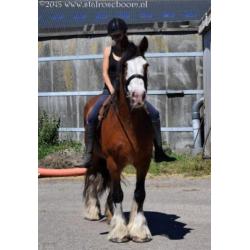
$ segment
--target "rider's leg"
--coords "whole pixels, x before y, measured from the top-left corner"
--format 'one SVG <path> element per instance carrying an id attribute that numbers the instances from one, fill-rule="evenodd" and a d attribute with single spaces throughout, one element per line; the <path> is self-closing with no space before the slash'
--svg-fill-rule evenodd
<path id="1" fill-rule="evenodd" d="M 82 163 L 78 165 L 75 166 L 79 167 L 83 167 L 87 168 L 91 166 L 92 156 L 93 148 L 94 144 L 96 127 L 98 120 L 98 114 L 101 107 L 103 103 L 106 99 L 109 96 L 104 94 L 100 96 L 94 105 L 93 108 L 88 116 L 88 117 L 85 128 L 85 139 L 86 137 L 85 144 L 86 142 L 85 149 L 85 154 L 84 154 Z"/>
<path id="2" fill-rule="evenodd" d="M 147 101 L 145 102 L 146 106 L 146 107 L 152 122 L 154 133 L 154 142 L 155 152 L 155 156 L 154 158 L 156 162 L 168 161 L 172 161 L 177 160 L 173 157 L 171 157 L 165 154 L 162 147 L 161 127 L 159 112 L 160 111 L 156 110 L 154 106 Z"/>

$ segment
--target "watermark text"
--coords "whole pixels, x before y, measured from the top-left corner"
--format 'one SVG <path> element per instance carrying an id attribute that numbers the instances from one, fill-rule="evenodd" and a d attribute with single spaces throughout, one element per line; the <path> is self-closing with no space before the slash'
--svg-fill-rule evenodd
<path id="1" fill-rule="evenodd" d="M 70 0 L 62 1 L 58 0 L 60 1 L 39 1 L 39 6 L 47 8 L 147 8 L 148 4 L 147 0 L 135 1 L 137 0 L 98 0 L 100 1 L 95 0 L 89 1 L 91 0 Z"/>

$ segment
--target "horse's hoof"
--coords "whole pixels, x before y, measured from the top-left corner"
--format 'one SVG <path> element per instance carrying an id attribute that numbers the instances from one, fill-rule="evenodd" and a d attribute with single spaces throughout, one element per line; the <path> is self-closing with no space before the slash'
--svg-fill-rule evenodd
<path id="1" fill-rule="evenodd" d="M 99 218 L 90 218 L 84 217 L 85 220 L 92 221 L 99 221 L 100 219 L 101 218 L 97 219 Z"/>
<path id="2" fill-rule="evenodd" d="M 126 236 L 120 239 L 121 238 L 112 238 L 108 239 L 112 242 L 117 243 L 124 243 L 129 241 L 130 240 L 128 236 Z"/>
<path id="3" fill-rule="evenodd" d="M 131 238 L 132 240 L 133 241 L 137 243 L 143 243 L 151 241 L 153 239 L 151 237 L 147 237 L 142 239 L 136 236 L 135 236 Z"/>
<path id="4" fill-rule="evenodd" d="M 85 215 L 84 218 L 85 220 L 92 221 L 99 221 L 104 217 L 100 214 L 96 215 L 90 215 L 92 216 Z"/>
<path id="5" fill-rule="evenodd" d="M 84 215 L 84 219 L 88 220 L 89 221 L 98 221 L 103 218 L 103 217 L 100 212 L 94 210 L 90 212 L 86 212 Z"/>

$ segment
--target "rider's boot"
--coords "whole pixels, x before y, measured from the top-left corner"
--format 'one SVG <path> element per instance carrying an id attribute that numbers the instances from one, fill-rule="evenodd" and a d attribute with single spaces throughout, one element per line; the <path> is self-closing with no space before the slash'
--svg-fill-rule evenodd
<path id="1" fill-rule="evenodd" d="M 153 128 L 154 132 L 154 140 L 155 156 L 154 158 L 156 163 L 166 161 L 168 162 L 177 160 L 175 159 L 177 158 L 171 157 L 165 154 L 163 150 L 162 145 L 161 128 L 160 120 L 159 119 L 155 121 L 152 121 Z"/>
<path id="2" fill-rule="evenodd" d="M 77 167 L 82 168 L 88 168 L 91 166 L 92 162 L 92 154 L 94 145 L 95 135 L 96 126 L 92 124 L 87 124 L 85 130 L 85 139 L 86 145 L 85 154 L 84 154 L 82 163 L 81 163 L 75 166 Z"/>

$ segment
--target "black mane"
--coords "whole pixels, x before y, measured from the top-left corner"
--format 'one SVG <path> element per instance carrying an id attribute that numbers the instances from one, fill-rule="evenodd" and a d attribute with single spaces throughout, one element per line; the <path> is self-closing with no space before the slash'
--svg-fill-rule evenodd
<path id="1" fill-rule="evenodd" d="M 138 50 L 137 46 L 132 42 L 130 40 L 127 48 L 123 56 L 122 55 L 121 63 L 122 65 L 127 61 L 136 57 L 140 55 L 138 54 Z"/>

